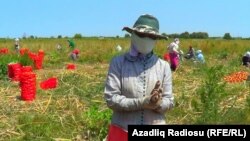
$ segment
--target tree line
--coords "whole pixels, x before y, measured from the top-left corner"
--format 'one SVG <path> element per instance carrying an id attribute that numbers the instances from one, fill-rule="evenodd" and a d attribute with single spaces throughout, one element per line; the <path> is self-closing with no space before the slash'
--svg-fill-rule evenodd
<path id="1" fill-rule="evenodd" d="M 178 34 L 179 33 L 170 34 L 162 33 L 162 35 L 170 38 L 177 38 L 192 39 L 202 39 L 215 38 L 219 38 L 228 39 L 226 40 L 235 39 L 229 34 L 231 33 L 225 33 L 223 37 L 209 37 L 209 34 L 206 32 L 195 32 L 191 33 L 187 32 L 185 32 Z M 130 37 L 130 34 L 125 34 L 124 38 L 125 37 L 126 38 Z"/>
<path id="2" fill-rule="evenodd" d="M 162 35 L 167 37 L 170 38 L 175 38 L 192 39 L 200 39 L 217 38 L 221 38 L 229 40 L 234 39 L 250 39 L 250 36 L 249 38 L 233 37 L 229 34 L 231 33 L 225 33 L 223 37 L 209 37 L 209 34 L 206 32 L 195 32 L 191 33 L 187 32 L 185 32 L 178 34 L 179 33 L 170 34 L 162 33 Z M 57 37 L 52 36 L 47 38 L 59 38 L 57 39 L 64 38 L 69 38 L 80 39 L 85 37 L 81 35 L 83 34 L 77 33 L 72 37 L 68 37 L 68 36 L 63 37 L 62 35 L 58 35 Z M 23 36 L 23 39 L 27 39 L 25 38 L 31 39 L 35 39 L 39 38 L 39 37 L 32 35 L 31 35 L 27 37 L 25 36 Z M 124 38 L 129 38 L 131 35 L 127 33 L 124 36 Z M 115 38 L 123 38 L 121 37 L 117 35 L 118 36 L 112 37 Z M 98 38 L 98 36 L 95 37 Z"/>

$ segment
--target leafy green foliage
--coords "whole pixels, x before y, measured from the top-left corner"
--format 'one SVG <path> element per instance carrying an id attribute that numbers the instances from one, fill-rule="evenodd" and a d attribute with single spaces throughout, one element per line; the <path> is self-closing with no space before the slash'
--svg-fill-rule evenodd
<path id="1" fill-rule="evenodd" d="M 79 33 L 75 34 L 74 37 L 75 39 L 79 39 L 82 38 L 82 35 Z"/>
<path id="2" fill-rule="evenodd" d="M 200 124 L 213 124 L 226 123 L 224 124 L 233 123 L 241 123 L 248 117 L 249 113 L 246 113 L 244 109 L 239 110 L 236 106 L 236 102 L 237 98 L 236 93 L 239 89 L 235 88 L 235 90 L 228 91 L 226 82 L 222 82 L 223 78 L 225 75 L 225 68 L 221 65 L 214 65 L 216 66 L 205 68 L 203 68 L 204 74 L 206 74 L 206 76 L 202 84 L 197 91 L 197 93 L 199 96 L 200 103 L 196 101 L 193 104 L 196 110 L 200 111 L 201 115 L 196 119 L 196 122 Z M 231 103 L 227 105 L 231 108 L 225 108 L 221 105 L 225 100 L 229 98 L 230 97 L 235 97 L 232 99 L 232 103 Z"/>
<path id="3" fill-rule="evenodd" d="M 206 77 L 204 82 L 201 86 L 198 91 L 199 97 L 200 95 L 201 104 L 201 108 L 202 114 L 200 118 L 198 118 L 198 123 L 214 123 L 219 121 L 220 112 L 219 111 L 219 104 L 226 94 L 225 93 L 225 83 L 219 83 L 223 76 L 223 70 L 222 72 L 223 67 L 221 66 L 214 66 L 216 67 L 212 67 L 205 70 Z"/>
<path id="4" fill-rule="evenodd" d="M 23 66 L 33 66 L 34 63 L 32 59 L 31 60 L 29 56 L 26 52 L 24 55 L 20 55 L 19 58 L 19 63 Z"/>
<path id="5" fill-rule="evenodd" d="M 230 34 L 231 33 L 225 33 L 223 37 L 223 39 L 227 39 L 228 40 L 232 39 L 232 38 Z"/>
<path id="6" fill-rule="evenodd" d="M 93 136 L 97 136 L 97 138 L 95 139 L 102 141 L 102 139 L 104 139 L 107 134 L 109 123 L 110 125 L 111 115 L 112 114 L 111 110 L 107 109 L 101 110 L 99 106 L 95 105 L 94 105 L 90 107 L 89 110 L 83 113 L 84 124 L 85 126 L 85 130 L 90 130 L 92 135 Z"/>
<path id="7" fill-rule="evenodd" d="M 31 66 L 33 65 L 33 61 L 29 58 L 28 54 L 25 54 L 21 56 L 13 54 L 8 54 L 4 55 L 0 55 L 0 78 L 3 79 L 7 79 L 8 68 L 8 64 L 13 63 L 19 63 L 23 66 L 27 66 L 31 65 Z"/>
<path id="8" fill-rule="evenodd" d="M 7 79 L 8 68 L 8 64 L 11 63 L 17 63 L 18 61 L 18 56 L 6 54 L 7 55 L 0 55 L 0 79 Z"/>

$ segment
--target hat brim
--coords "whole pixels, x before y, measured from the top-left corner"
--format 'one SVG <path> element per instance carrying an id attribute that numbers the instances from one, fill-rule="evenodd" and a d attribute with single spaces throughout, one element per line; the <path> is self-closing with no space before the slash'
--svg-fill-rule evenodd
<path id="1" fill-rule="evenodd" d="M 142 34 L 148 37 L 160 39 L 166 39 L 167 41 L 168 38 L 169 37 L 158 34 L 154 34 L 150 33 L 141 32 L 133 28 L 128 27 L 124 27 L 122 30 L 126 30 L 127 32 L 132 33 L 133 32 Z"/>

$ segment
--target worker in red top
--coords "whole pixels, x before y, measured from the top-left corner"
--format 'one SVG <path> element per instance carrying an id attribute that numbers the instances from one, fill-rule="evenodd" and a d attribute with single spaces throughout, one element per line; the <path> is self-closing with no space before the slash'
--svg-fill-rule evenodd
<path id="1" fill-rule="evenodd" d="M 73 61 L 76 61 L 79 57 L 79 53 L 80 53 L 79 49 L 75 49 L 71 52 L 70 56 Z"/>

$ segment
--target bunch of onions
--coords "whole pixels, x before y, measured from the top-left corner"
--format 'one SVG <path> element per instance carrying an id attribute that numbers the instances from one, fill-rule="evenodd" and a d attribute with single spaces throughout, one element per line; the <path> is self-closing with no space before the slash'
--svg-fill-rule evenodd
<path id="1" fill-rule="evenodd" d="M 36 95 L 36 75 L 33 71 L 32 73 L 32 67 L 30 66 L 25 66 L 27 67 L 22 67 L 22 72 L 20 78 L 21 97 L 22 100 L 27 101 L 31 101 L 35 99 Z"/>
<path id="2" fill-rule="evenodd" d="M 8 65 L 8 77 L 13 81 L 19 81 L 21 73 L 21 69 L 22 67 L 20 63 L 11 63 L 9 64 Z"/>
<path id="3" fill-rule="evenodd" d="M 242 71 L 238 71 L 240 72 L 235 72 L 229 75 L 224 77 L 224 79 L 226 82 L 233 83 L 243 82 L 243 81 L 247 80 L 247 78 L 249 74 L 248 72 Z"/>
<path id="4" fill-rule="evenodd" d="M 67 69 L 70 70 L 75 70 L 76 68 L 75 64 L 67 64 Z"/>
<path id="5" fill-rule="evenodd" d="M 56 88 L 57 86 L 58 81 L 56 77 L 53 77 L 49 78 L 47 80 L 43 81 L 40 83 L 40 87 L 45 90 L 50 89 Z"/>
<path id="6" fill-rule="evenodd" d="M 7 54 L 9 52 L 8 48 L 4 48 L 0 49 L 0 54 Z"/>

